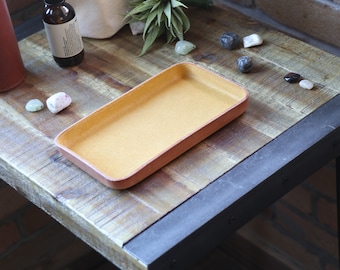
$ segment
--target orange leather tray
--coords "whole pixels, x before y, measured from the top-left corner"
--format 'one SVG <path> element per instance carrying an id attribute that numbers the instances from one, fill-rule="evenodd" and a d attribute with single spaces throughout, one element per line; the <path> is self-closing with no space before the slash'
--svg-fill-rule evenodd
<path id="1" fill-rule="evenodd" d="M 125 189 L 139 182 L 177 157 L 240 115 L 246 110 L 248 101 L 248 92 L 240 86 L 212 72 L 191 63 L 181 63 L 172 66 L 153 77 L 74 124 L 62 132 L 56 137 L 55 142 L 62 154 L 79 167 L 110 188 L 119 189 Z"/>

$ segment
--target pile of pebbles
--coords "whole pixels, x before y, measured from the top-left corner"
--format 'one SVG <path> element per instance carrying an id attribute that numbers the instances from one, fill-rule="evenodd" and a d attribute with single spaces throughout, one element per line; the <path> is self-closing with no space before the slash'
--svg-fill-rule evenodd
<path id="1" fill-rule="evenodd" d="M 242 43 L 244 48 L 249 48 L 261 45 L 263 44 L 263 39 L 260 35 L 256 34 L 255 33 L 244 37 L 241 39 L 239 35 L 233 32 L 224 32 L 220 37 L 220 43 L 224 49 L 233 50 L 240 48 Z M 238 70 L 242 73 L 250 73 L 253 67 L 253 63 L 252 59 L 248 56 L 242 56 L 237 60 L 237 64 Z"/>
<path id="2" fill-rule="evenodd" d="M 263 38 L 259 35 L 255 33 L 244 37 L 241 39 L 236 33 L 230 32 L 225 32 L 220 37 L 220 43 L 224 49 L 233 50 L 240 48 L 243 40 L 243 48 L 249 48 L 261 45 L 263 44 Z M 284 76 L 284 80 L 289 83 L 299 83 L 300 87 L 307 90 L 311 90 L 314 88 L 314 84 L 310 81 L 304 78 L 298 73 L 291 72 Z M 253 63 L 252 59 L 248 56 L 242 56 L 238 58 L 237 63 L 238 70 L 242 73 L 250 73 L 253 67 Z"/>
<path id="3" fill-rule="evenodd" d="M 72 102 L 72 100 L 70 96 L 64 92 L 59 92 L 51 96 L 46 100 L 46 104 L 48 108 L 52 113 L 56 114 L 68 107 Z M 43 109 L 45 107 L 44 106 L 43 102 L 38 99 L 35 98 L 28 101 L 25 106 L 25 109 L 30 112 L 37 112 Z"/>

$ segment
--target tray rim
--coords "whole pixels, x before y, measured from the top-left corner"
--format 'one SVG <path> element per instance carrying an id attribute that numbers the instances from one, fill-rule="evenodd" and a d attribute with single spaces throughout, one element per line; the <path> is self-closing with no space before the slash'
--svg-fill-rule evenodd
<path id="1" fill-rule="evenodd" d="M 248 90 L 239 84 L 207 68 L 192 62 L 181 62 L 172 65 L 134 87 L 127 92 L 103 105 L 98 108 L 86 116 L 82 118 L 63 130 L 55 137 L 54 142 L 62 154 L 70 161 L 78 167 L 97 180 L 110 188 L 117 189 L 126 189 L 138 183 L 167 164 L 187 151 L 195 145 L 207 138 L 218 130 L 244 113 L 248 106 L 249 94 Z M 168 72 L 169 70 L 182 65 L 190 65 L 205 71 L 226 81 L 238 87 L 244 94 L 244 98 L 240 99 L 237 103 L 227 108 L 226 110 L 212 118 L 199 127 L 180 139 L 179 141 L 163 150 L 136 169 L 124 178 L 114 178 L 108 175 L 86 159 L 58 141 L 62 135 L 68 132 L 78 125 L 94 115 L 105 109 L 118 100 L 123 98 L 127 95 L 131 94 L 131 92 L 164 73 Z M 241 112 L 236 112 L 236 115 L 226 120 L 221 119 L 224 115 L 226 119 L 229 113 L 237 109 Z M 179 148 L 186 144 L 190 146 L 186 146 L 184 151 L 177 152 Z M 163 161 L 160 158 L 165 156 L 170 156 Z M 210 126 L 213 126 L 211 131 L 206 132 Z M 222 124 L 217 124 L 218 120 L 222 121 Z M 134 178 L 140 179 L 136 181 L 131 178 Z M 192 139 L 194 140 L 188 143 Z"/>

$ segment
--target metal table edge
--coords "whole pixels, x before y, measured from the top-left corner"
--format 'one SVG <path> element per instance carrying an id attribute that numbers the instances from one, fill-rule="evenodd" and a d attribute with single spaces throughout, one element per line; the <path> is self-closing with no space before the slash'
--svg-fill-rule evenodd
<path id="1" fill-rule="evenodd" d="M 186 269 L 215 247 L 229 235 L 245 224 L 252 218 L 330 161 L 340 155 L 340 95 L 337 95 L 276 138 L 253 154 L 212 183 L 124 245 L 125 251 L 142 262 L 150 269 Z"/>

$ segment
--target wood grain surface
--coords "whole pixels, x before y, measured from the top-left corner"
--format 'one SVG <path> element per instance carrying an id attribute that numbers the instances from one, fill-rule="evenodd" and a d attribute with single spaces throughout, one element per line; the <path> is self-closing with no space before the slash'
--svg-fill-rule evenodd
<path id="1" fill-rule="evenodd" d="M 124 268 L 144 268 L 143 264 L 124 252 L 123 246 L 128 241 L 237 164 L 339 93 L 340 89 L 339 77 L 340 63 L 339 58 L 256 22 L 233 11 L 215 7 L 207 10 L 190 8 L 188 12 L 192 27 L 184 37 L 198 46 L 190 55 L 181 56 L 174 53 L 174 44 L 166 44 L 160 39 L 145 56 L 139 57 L 142 44 L 142 36 L 132 36 L 127 26 L 113 37 L 105 40 L 84 39 L 85 59 L 79 66 L 67 69 L 60 69 L 52 59 L 44 31 L 39 32 L 20 42 L 20 48 L 27 73 L 27 77 L 21 86 L 9 92 L 0 94 L 0 174 L 1 178 L 118 266 Z M 53 141 L 57 134 L 80 119 L 171 65 L 185 61 L 194 62 L 240 84 L 250 92 L 249 105 L 246 113 L 137 185 L 127 190 L 118 191 L 107 188 L 72 164 L 59 153 Z M 44 101 L 51 95 L 60 91 L 67 92 L 73 99 L 72 105 L 57 115 L 50 113 L 47 109 L 34 113 L 25 111 L 25 103 L 34 97 Z M 233 31 L 242 37 L 256 32 L 264 38 L 264 44 L 258 47 L 228 51 L 219 44 L 220 34 Z M 315 88 L 311 91 L 304 90 L 296 84 L 289 84 L 282 79 L 290 71 L 297 72 L 315 83 Z M 242 74 L 237 69 L 237 58 L 246 54 L 253 59 L 254 67 L 250 74 Z"/>

